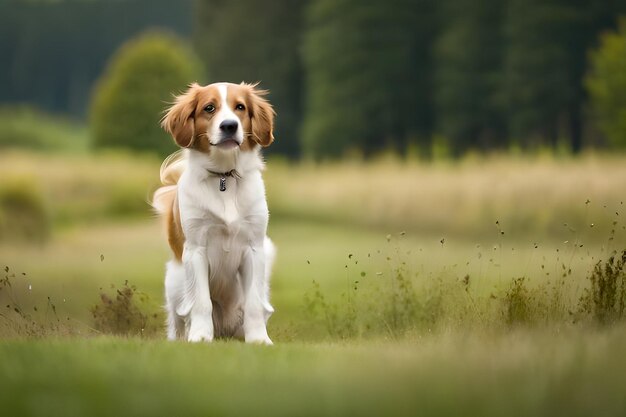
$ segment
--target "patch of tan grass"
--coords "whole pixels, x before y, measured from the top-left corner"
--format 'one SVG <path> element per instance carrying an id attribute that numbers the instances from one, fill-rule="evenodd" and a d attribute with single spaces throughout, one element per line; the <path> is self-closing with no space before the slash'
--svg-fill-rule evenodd
<path id="1" fill-rule="evenodd" d="M 149 207 L 146 202 L 151 190 L 155 189 L 158 184 L 158 169 L 160 162 L 154 157 L 113 153 L 91 154 L 48 154 L 19 151 L 8 151 L 0 154 L 0 177 L 26 178 L 35 183 L 42 190 L 44 200 L 49 206 L 56 223 L 72 223 L 88 220 L 125 215 L 150 215 Z"/>
<path id="2" fill-rule="evenodd" d="M 322 164 L 305 163 L 291 164 L 277 160 L 270 160 L 265 175 L 270 209 L 275 220 L 283 217 L 377 227 L 391 231 L 405 230 L 444 236 L 453 235 L 479 236 L 501 232 L 538 236 L 553 236 L 558 239 L 571 237 L 574 230 L 578 236 L 606 238 L 615 221 L 625 215 L 623 201 L 626 197 L 626 156 L 588 154 L 577 158 L 498 156 L 468 158 L 457 163 L 447 162 L 428 163 L 387 158 L 371 162 L 348 161 Z M 148 217 L 150 213 L 146 200 L 158 184 L 158 168 L 161 161 L 151 157 L 123 154 L 102 154 L 50 155 L 14 151 L 0 154 L 0 176 L 18 178 L 22 176 L 36 182 L 50 206 L 55 222 L 65 223 L 131 214 Z"/>
<path id="3" fill-rule="evenodd" d="M 619 214 L 623 215 L 623 202 L 626 198 L 626 157 L 589 154 L 578 158 L 559 159 L 501 156 L 466 159 L 457 164 L 440 162 L 428 163 L 409 162 L 390 159 L 367 163 L 355 162 L 292 165 L 270 161 L 266 175 L 270 209 L 277 215 L 308 216 L 369 225 L 448 234 L 474 234 L 493 233 L 496 229 L 495 221 L 503 232 L 547 233 L 571 232 L 571 228 L 588 231 L 595 228 L 604 239 Z"/>

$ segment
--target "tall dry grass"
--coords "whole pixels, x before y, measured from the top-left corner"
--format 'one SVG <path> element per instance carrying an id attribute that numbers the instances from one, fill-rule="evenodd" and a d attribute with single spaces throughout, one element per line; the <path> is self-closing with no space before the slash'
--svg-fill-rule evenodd
<path id="1" fill-rule="evenodd" d="M 55 223 L 65 224 L 131 215 L 149 216 L 150 212 L 146 201 L 159 182 L 158 169 L 160 162 L 156 157 L 118 153 L 82 154 L 59 154 L 37 153 L 13 150 L 0 153 L 0 178 L 27 179 L 41 191 L 43 200 L 49 208 Z"/>
<path id="2" fill-rule="evenodd" d="M 497 231 L 538 235 L 569 233 L 576 228 L 580 232 L 599 230 L 598 235 L 605 238 L 614 220 L 625 215 L 623 202 L 626 198 L 626 158 L 622 156 L 596 155 L 590 154 L 575 158 L 495 156 L 469 158 L 457 163 L 436 162 L 426 163 L 388 159 L 368 163 L 354 162 L 319 164 L 289 164 L 270 161 L 266 175 L 270 208 L 276 216 L 284 215 L 326 219 L 394 229 L 445 234 L 465 234 L 473 236 Z"/>
<path id="3" fill-rule="evenodd" d="M 605 239 L 617 220 L 620 229 L 626 197 L 626 156 L 588 154 L 577 158 L 501 156 L 467 158 L 459 162 L 439 162 L 425 163 L 414 160 L 405 161 L 389 158 L 371 162 L 346 161 L 322 164 L 305 163 L 293 164 L 270 159 L 265 176 L 270 209 L 274 222 L 284 217 L 380 228 L 390 232 L 403 230 L 444 236 L 463 235 L 473 238 L 502 232 L 540 238 L 570 239 L 573 233 L 581 237 Z M 148 216 L 150 212 L 146 201 L 158 184 L 159 159 L 128 154 L 100 154 L 52 155 L 12 151 L 0 154 L 0 177 L 25 177 L 36 182 L 50 206 L 54 221 L 63 223 L 104 218 L 130 214 Z"/>

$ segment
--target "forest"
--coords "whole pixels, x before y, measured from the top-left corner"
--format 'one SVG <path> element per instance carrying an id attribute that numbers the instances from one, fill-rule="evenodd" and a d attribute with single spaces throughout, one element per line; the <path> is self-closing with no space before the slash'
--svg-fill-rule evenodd
<path id="1" fill-rule="evenodd" d="M 616 29 L 620 15 L 626 12 L 625 0 L 443 0 L 390 0 L 386 2 L 355 0 L 292 0 L 260 1 L 189 0 L 43 1 L 6 0 L 0 3 L 0 53 L 6 65 L 0 66 L 0 104 L 7 105 L 23 104 L 85 123 L 95 86 L 115 51 L 125 42 L 147 29 L 161 28 L 175 33 L 191 46 L 203 65 L 197 81 L 261 81 L 278 113 L 275 153 L 292 157 L 337 158 L 352 154 L 367 156 L 390 150 L 402 155 L 411 152 L 427 157 L 442 146 L 450 156 L 460 156 L 470 151 L 560 149 L 574 153 L 590 147 L 624 147 L 624 134 L 606 136 L 586 88 L 592 51 L 598 47 L 603 33 Z"/>

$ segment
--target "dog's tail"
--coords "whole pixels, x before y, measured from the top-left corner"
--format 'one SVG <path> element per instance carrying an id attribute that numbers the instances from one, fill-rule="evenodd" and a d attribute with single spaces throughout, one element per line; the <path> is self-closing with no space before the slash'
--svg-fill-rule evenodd
<path id="1" fill-rule="evenodd" d="M 176 199 L 177 183 L 185 169 L 187 164 L 186 157 L 182 149 L 166 157 L 160 168 L 160 178 L 163 185 L 154 192 L 153 197 L 150 204 L 158 215 L 166 215 L 171 212 L 174 200 Z"/>

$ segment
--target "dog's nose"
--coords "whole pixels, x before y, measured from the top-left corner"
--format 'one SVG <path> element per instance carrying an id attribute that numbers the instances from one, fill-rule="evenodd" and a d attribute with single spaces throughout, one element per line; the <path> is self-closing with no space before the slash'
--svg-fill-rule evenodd
<path id="1" fill-rule="evenodd" d="M 238 122 L 235 120 L 224 120 L 224 121 L 220 123 L 219 127 L 221 131 L 227 134 L 232 134 L 236 132 L 238 127 Z"/>

